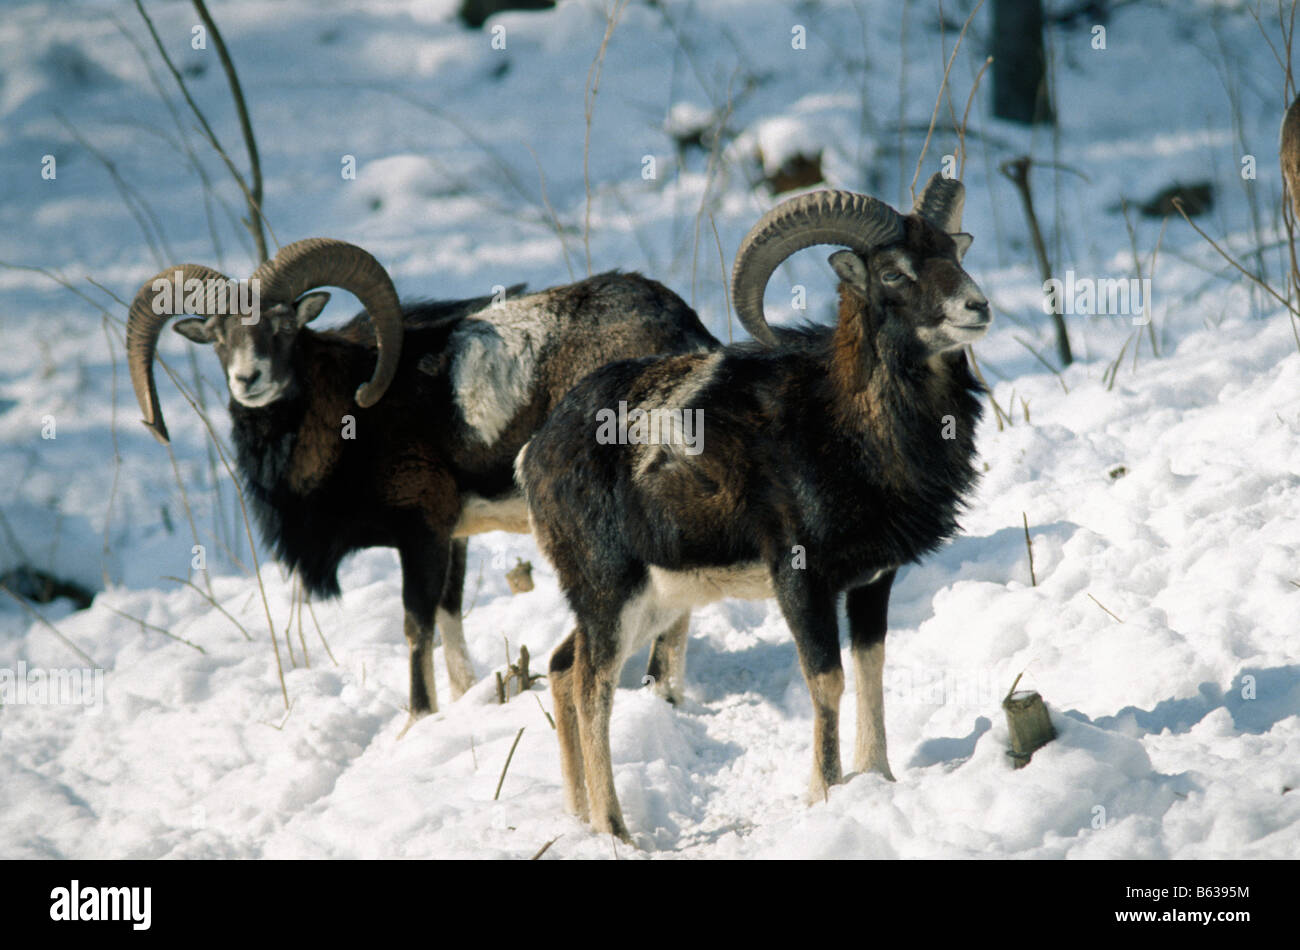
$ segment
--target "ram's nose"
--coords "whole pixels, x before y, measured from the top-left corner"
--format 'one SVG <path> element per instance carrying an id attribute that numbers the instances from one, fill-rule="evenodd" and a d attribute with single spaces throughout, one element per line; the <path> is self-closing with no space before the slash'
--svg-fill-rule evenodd
<path id="1" fill-rule="evenodd" d="M 967 316 L 973 326 L 987 326 L 991 321 L 991 313 L 989 303 L 982 295 L 976 298 L 968 298 L 965 305 Z"/>

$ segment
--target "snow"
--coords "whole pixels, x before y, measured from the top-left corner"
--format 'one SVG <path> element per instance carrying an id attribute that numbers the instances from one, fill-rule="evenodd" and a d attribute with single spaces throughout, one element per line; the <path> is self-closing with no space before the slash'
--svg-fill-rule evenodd
<path id="1" fill-rule="evenodd" d="M 1285 313 L 1241 282 L 1183 222 L 1133 219 L 1146 277 L 1158 239 L 1152 310 L 1160 356 L 1128 316 L 1068 318 L 1078 361 L 1056 378 L 1025 348 L 1054 353 L 1017 195 L 995 166 L 1022 151 L 1079 170 L 1035 169 L 1035 203 L 1059 271 L 1103 279 L 1136 276 L 1119 199 L 1142 200 L 1173 181 L 1213 180 L 1217 204 L 1201 225 L 1237 253 L 1277 239 L 1277 68 L 1252 19 L 1227 4 L 1125 6 L 1108 23 L 1108 49 L 1092 51 L 1087 25 L 1055 31 L 1060 137 L 992 120 L 987 75 L 971 111 L 965 227 L 977 237 L 965 263 L 996 307 L 995 329 L 976 351 L 1010 427 L 987 417 L 976 439 L 986 471 L 956 541 L 899 576 L 891 602 L 885 709 L 895 783 L 856 775 L 807 807 L 812 712 L 789 633 L 774 602 L 723 602 L 694 613 L 684 703 L 673 709 L 641 686 L 644 656 L 624 669 L 611 727 L 616 786 L 639 851 L 614 846 L 566 814 L 545 684 L 499 707 L 491 675 L 526 643 L 537 671 L 573 624 L 550 568 L 529 538 L 495 533 L 471 540 L 465 628 L 480 684 L 454 704 L 440 656 L 435 659 L 442 710 L 396 740 L 405 720 L 406 660 L 396 555 L 374 549 L 345 562 L 339 601 L 313 605 L 333 663 L 310 616 L 292 624 L 293 581 L 258 550 L 290 708 L 287 712 L 236 498 L 199 420 L 165 377 L 159 382 L 176 462 L 137 423 L 117 326 L 125 308 L 82 278 L 127 298 L 160 265 L 185 258 L 243 274 L 252 264 L 241 198 L 184 113 L 176 125 L 115 19 L 153 51 L 128 7 L 78 0 L 10 3 L 0 27 L 0 262 L 53 269 L 88 301 L 33 270 L 0 267 L 0 575 L 23 562 L 101 591 L 87 611 L 60 600 L 39 612 L 105 671 L 103 706 L 5 705 L 0 722 L 0 857 L 529 857 L 554 838 L 545 858 L 933 857 L 1130 858 L 1295 857 L 1300 844 L 1300 624 L 1300 352 Z M 457 23 L 450 0 L 366 4 L 229 0 L 214 10 L 240 69 L 267 174 L 265 206 L 280 242 L 320 233 L 361 243 L 387 263 L 403 295 L 456 297 L 522 281 L 539 288 L 584 273 L 583 86 L 605 26 L 597 3 L 565 0 L 554 11 L 500 15 L 507 49 Z M 639 268 L 682 293 L 717 335 L 731 334 L 722 280 L 742 235 L 774 200 L 751 181 L 796 152 L 822 151 L 829 186 L 905 196 L 955 29 L 971 5 L 953 0 L 942 41 L 935 12 L 914 4 L 905 30 L 894 3 L 674 2 L 630 5 L 609 46 L 591 126 L 591 268 Z M 157 28 L 237 164 L 245 161 L 223 77 L 212 52 L 192 49 L 189 4 L 151 2 Z M 0 668 L 70 669 L 82 663 L 48 628 L 0 595 Z M 782 269 L 768 293 L 778 320 L 828 319 L 834 286 L 822 251 L 805 251 Z M 1045 698 L 1059 737 L 1013 771 L 1000 701 L 1018 675 Z M 229 431 L 217 361 L 166 333 L 160 354 L 185 382 L 198 378 L 218 433 Z M 988 13 L 980 14 L 953 66 L 953 107 L 960 113 L 987 46 Z M 672 138 L 727 117 L 719 160 Z M 207 583 L 191 565 L 197 531 L 219 609 L 169 575 Z M 503 576 L 518 556 L 535 564 L 536 590 L 512 597 Z M 941 127 L 924 161 L 924 179 L 957 144 Z M 846 762 L 856 709 L 851 675 L 840 714 Z M 321 324 L 344 320 L 357 303 L 337 292 Z M 72 131 L 113 161 L 129 200 Z M 216 186 L 206 193 L 180 142 L 183 136 Z M 1241 152 L 1258 157 L 1258 181 L 1240 178 Z M 1028 521 L 1037 584 L 1031 583 L 1021 513 Z M 791 310 L 793 284 L 807 287 L 808 310 Z M 807 26 L 807 50 L 790 49 L 793 25 Z M 57 157 L 57 179 L 39 177 L 44 155 Z M 1276 281 L 1283 261 L 1274 248 L 1264 262 Z M 898 153 L 899 93 L 908 134 Z M 524 729 L 496 799 L 508 751 Z"/>

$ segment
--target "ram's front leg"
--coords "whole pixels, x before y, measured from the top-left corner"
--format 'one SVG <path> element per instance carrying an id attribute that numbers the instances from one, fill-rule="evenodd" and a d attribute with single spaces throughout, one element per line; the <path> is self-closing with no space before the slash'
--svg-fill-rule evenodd
<path id="1" fill-rule="evenodd" d="M 857 699 L 857 729 L 853 767 L 858 772 L 874 772 L 893 782 L 894 778 L 888 765 L 883 703 L 883 672 L 889 595 L 895 571 L 888 571 L 871 584 L 849 591 L 846 603 L 855 672 Z"/>
<path id="2" fill-rule="evenodd" d="M 437 626 L 442 635 L 444 658 L 448 671 L 453 702 L 458 699 L 477 681 L 463 631 L 462 616 L 462 604 L 467 554 L 467 542 L 464 538 L 451 541 L 449 569 L 440 604 L 436 614 Z"/>
<path id="3" fill-rule="evenodd" d="M 801 665 L 812 700 L 814 721 L 813 738 L 813 766 L 808 795 L 810 803 L 824 801 L 831 785 L 839 783 L 842 777 L 839 746 L 839 705 L 844 686 L 844 677 L 840 657 L 834 593 L 824 589 L 805 571 L 792 569 L 782 563 L 772 574 L 778 602 L 795 639 Z"/>
<path id="4" fill-rule="evenodd" d="M 442 597 L 447 578 L 450 538 L 425 535 L 411 540 L 399 548 L 403 578 L 404 630 L 409 650 L 410 695 L 409 700 L 410 717 L 401 734 L 405 734 L 415 722 L 438 710 L 433 665 L 435 612 Z"/>

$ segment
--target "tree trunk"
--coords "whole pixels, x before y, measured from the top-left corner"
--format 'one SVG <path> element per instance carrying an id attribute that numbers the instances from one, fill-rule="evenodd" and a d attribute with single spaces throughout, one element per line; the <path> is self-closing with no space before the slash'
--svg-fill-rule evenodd
<path id="1" fill-rule="evenodd" d="M 1041 0 L 994 0 L 992 53 L 994 60 L 992 69 L 994 113 L 996 117 L 1026 124 L 1051 124 L 1054 120 L 1048 93 L 1045 48 L 1043 38 L 1044 15 Z"/>

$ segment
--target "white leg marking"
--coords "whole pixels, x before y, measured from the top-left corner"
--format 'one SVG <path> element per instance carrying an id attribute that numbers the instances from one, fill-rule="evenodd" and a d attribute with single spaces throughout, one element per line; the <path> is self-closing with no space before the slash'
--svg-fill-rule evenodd
<path id="1" fill-rule="evenodd" d="M 436 612 L 436 625 L 441 630 L 444 649 L 444 657 L 448 670 L 453 701 L 461 697 L 476 681 L 472 663 L 468 651 L 461 618 L 439 606 Z"/>
<path id="2" fill-rule="evenodd" d="M 888 764 L 883 706 L 883 671 L 885 656 L 884 641 L 853 650 L 857 696 L 857 729 L 855 746 L 854 769 L 859 772 L 876 772 L 892 782 L 894 778 Z"/>

